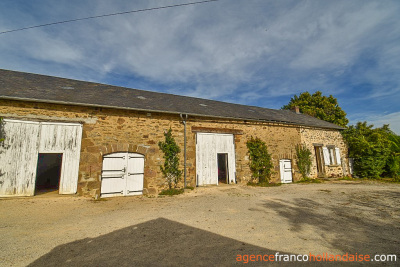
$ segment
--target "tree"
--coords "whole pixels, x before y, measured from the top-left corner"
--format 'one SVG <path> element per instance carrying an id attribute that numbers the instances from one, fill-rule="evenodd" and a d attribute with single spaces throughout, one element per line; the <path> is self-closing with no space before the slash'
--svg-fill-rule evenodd
<path id="1" fill-rule="evenodd" d="M 260 139 L 251 137 L 251 139 L 247 141 L 247 146 L 249 151 L 250 165 L 250 169 L 252 173 L 253 178 L 258 179 L 259 183 L 269 182 L 271 176 L 273 165 L 271 160 L 271 156 L 268 152 L 266 144 Z"/>
<path id="2" fill-rule="evenodd" d="M 288 104 L 283 106 L 282 109 L 286 109 L 290 110 L 297 106 L 300 108 L 300 112 L 320 119 L 325 121 L 330 122 L 345 128 L 349 121 L 346 117 L 346 113 L 339 107 L 337 99 L 330 95 L 329 97 L 323 96 L 321 92 L 318 91 L 311 95 L 309 92 L 301 93 L 299 96 L 295 95 L 291 99 Z"/>
<path id="3" fill-rule="evenodd" d="M 384 125 L 383 127 L 373 129 L 373 125 L 367 125 L 367 122 L 358 122 L 355 126 L 351 126 L 344 130 L 342 134 L 348 145 L 350 158 L 354 158 L 354 174 L 359 177 L 376 178 L 380 177 L 384 172 L 391 154 L 391 146 L 390 135 L 393 134 L 388 125 Z"/>
<path id="4" fill-rule="evenodd" d="M 161 171 L 166 179 L 170 190 L 173 183 L 175 189 L 181 178 L 182 172 L 179 168 L 179 157 L 180 149 L 172 135 L 172 130 L 171 128 L 164 134 L 165 138 L 165 142 L 158 142 L 159 148 L 163 151 L 165 160 L 163 166 L 160 166 Z"/>
<path id="5" fill-rule="evenodd" d="M 298 168 L 300 173 L 301 173 L 303 179 L 306 179 L 310 172 L 312 162 L 311 157 L 311 152 L 304 144 L 302 145 L 298 144 L 300 145 L 296 145 L 295 150 L 296 148 L 297 164 Z"/>

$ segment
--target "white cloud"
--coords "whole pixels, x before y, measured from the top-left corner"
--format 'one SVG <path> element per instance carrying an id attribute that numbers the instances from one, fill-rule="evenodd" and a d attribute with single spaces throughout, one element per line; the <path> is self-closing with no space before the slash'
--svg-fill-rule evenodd
<path id="1" fill-rule="evenodd" d="M 149 89 L 156 85 L 169 92 L 257 105 L 274 102 L 273 98 L 285 96 L 289 97 L 304 91 L 322 90 L 324 94 L 333 94 L 351 102 L 346 111 L 350 113 L 363 109 L 352 102 L 375 98 L 380 101 L 400 97 L 398 78 L 400 74 L 400 53 L 398 44 L 400 40 L 400 22 L 397 17 L 400 6 L 397 1 L 308 1 L 276 1 L 252 0 L 248 1 L 225 1 L 111 17 L 36 29 L 18 33 L 0 36 L 0 67 L 108 83 L 107 77 L 114 72 L 141 79 L 137 83 Z M 0 9 L 0 28 L 14 28 L 60 20 L 166 5 L 178 4 L 173 0 L 155 1 L 86 1 L 82 0 L 60 1 L 39 0 L 30 10 L 16 5 Z M 366 83 L 368 88 L 361 92 L 356 88 Z M 390 112 L 395 113 L 399 108 L 392 105 Z M 137 87 L 132 79 L 129 84 Z"/>
<path id="2" fill-rule="evenodd" d="M 300 32 L 302 37 L 308 37 L 303 44 L 303 50 L 301 54 L 291 62 L 291 67 L 304 69 L 305 68 L 315 68 L 326 67 L 330 68 L 341 67 L 345 68 L 351 65 L 362 49 L 370 45 L 371 36 L 375 34 L 381 23 L 385 21 L 385 18 L 396 15 L 396 10 L 389 5 L 385 6 L 377 2 L 367 2 L 361 5 L 352 5 L 350 1 L 342 2 L 334 1 L 330 5 L 322 6 L 327 2 L 313 2 L 314 7 L 318 5 L 318 15 L 309 17 L 300 23 L 301 27 Z M 306 14 L 309 12 L 305 11 L 301 14 Z"/>
<path id="3" fill-rule="evenodd" d="M 384 124 L 388 124 L 390 125 L 390 129 L 396 133 L 396 134 L 400 135 L 400 112 L 396 112 L 392 113 L 383 115 L 373 115 L 365 117 L 365 119 L 369 124 L 373 124 L 376 127 L 380 127 L 384 125 Z"/>

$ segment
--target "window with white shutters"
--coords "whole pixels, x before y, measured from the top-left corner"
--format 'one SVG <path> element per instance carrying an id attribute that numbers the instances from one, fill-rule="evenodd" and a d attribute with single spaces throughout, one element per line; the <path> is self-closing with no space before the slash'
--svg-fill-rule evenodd
<path id="1" fill-rule="evenodd" d="M 332 166 L 336 166 L 341 164 L 340 151 L 341 150 L 337 147 L 333 146 L 326 146 L 328 147 L 323 147 L 323 151 L 324 157 L 325 165 Z"/>

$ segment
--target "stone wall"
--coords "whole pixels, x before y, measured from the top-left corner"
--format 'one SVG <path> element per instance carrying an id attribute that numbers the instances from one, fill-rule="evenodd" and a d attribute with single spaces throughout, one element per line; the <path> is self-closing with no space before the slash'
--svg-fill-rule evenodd
<path id="1" fill-rule="evenodd" d="M 183 167 L 184 128 L 179 114 L 175 115 L 103 108 L 88 107 L 17 101 L 0 100 L 0 116 L 7 118 L 50 121 L 79 122 L 83 124 L 83 131 L 79 172 L 78 193 L 84 195 L 95 195 L 100 193 L 102 161 L 103 155 L 115 152 L 135 152 L 145 155 L 144 186 L 144 192 L 154 194 L 166 187 L 165 179 L 161 175 L 160 166 L 163 162 L 163 155 L 157 143 L 164 140 L 164 134 L 170 127 L 176 141 L 182 150 L 180 158 L 182 169 Z M 258 137 L 265 141 L 272 156 L 274 167 L 272 181 L 280 182 L 279 159 L 290 159 L 294 168 L 293 175 L 294 180 L 298 180 L 300 176 L 296 169 L 295 145 L 302 142 L 312 149 L 312 142 L 323 142 L 327 144 L 339 145 L 344 153 L 344 144 L 338 131 L 315 130 L 280 124 L 204 118 L 189 116 L 187 123 L 187 185 L 196 186 L 196 134 L 192 127 L 202 127 L 210 129 L 227 129 L 235 134 L 236 162 L 236 174 L 238 183 L 247 183 L 251 178 L 246 142 L 251 136 Z M 338 172 L 336 170 L 329 170 L 329 174 Z"/>
<path id="2" fill-rule="evenodd" d="M 267 144 L 269 153 L 271 154 L 274 167 L 273 173 L 271 179 L 274 182 L 280 182 L 279 159 L 290 159 L 295 169 L 296 167 L 296 160 L 295 145 L 300 142 L 299 128 L 297 127 L 280 124 L 265 123 L 257 122 L 236 121 L 222 120 L 193 119 L 187 123 L 188 125 L 216 129 L 222 128 L 231 129 L 233 133 L 237 132 L 241 132 L 241 134 L 235 134 L 236 169 L 237 178 L 237 182 L 244 184 L 251 180 L 251 172 L 249 166 L 249 158 L 246 143 L 251 137 L 251 136 L 259 138 Z M 195 159 L 195 138 L 195 133 L 191 133 L 191 139 L 193 143 L 188 143 L 189 147 L 193 147 L 193 155 Z M 293 177 L 295 181 L 300 178 L 298 172 L 293 172 Z"/>

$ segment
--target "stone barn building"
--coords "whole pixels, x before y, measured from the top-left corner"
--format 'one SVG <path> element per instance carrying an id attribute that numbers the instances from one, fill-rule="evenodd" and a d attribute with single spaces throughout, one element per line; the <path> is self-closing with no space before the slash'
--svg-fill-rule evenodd
<path id="1" fill-rule="evenodd" d="M 295 145 L 304 144 L 311 150 L 313 159 L 311 177 L 336 177 L 345 175 L 348 170 L 347 149 L 340 133 L 341 127 L 294 111 L 269 109 L 190 97 L 125 88 L 101 84 L 0 69 L 0 115 L 3 119 L 2 128 L 5 138 L 0 149 L 0 196 L 31 196 L 48 189 L 58 190 L 60 194 L 76 194 L 107 197 L 157 193 L 167 186 L 159 168 L 163 163 L 163 154 L 157 144 L 164 139 L 164 133 L 171 128 L 173 136 L 181 149 L 180 163 L 183 170 L 186 156 L 186 182 L 189 187 L 238 183 L 246 184 L 251 179 L 248 151 L 246 145 L 251 136 L 261 138 L 267 145 L 274 164 L 272 182 L 292 182 L 301 178 L 296 165 Z"/>

